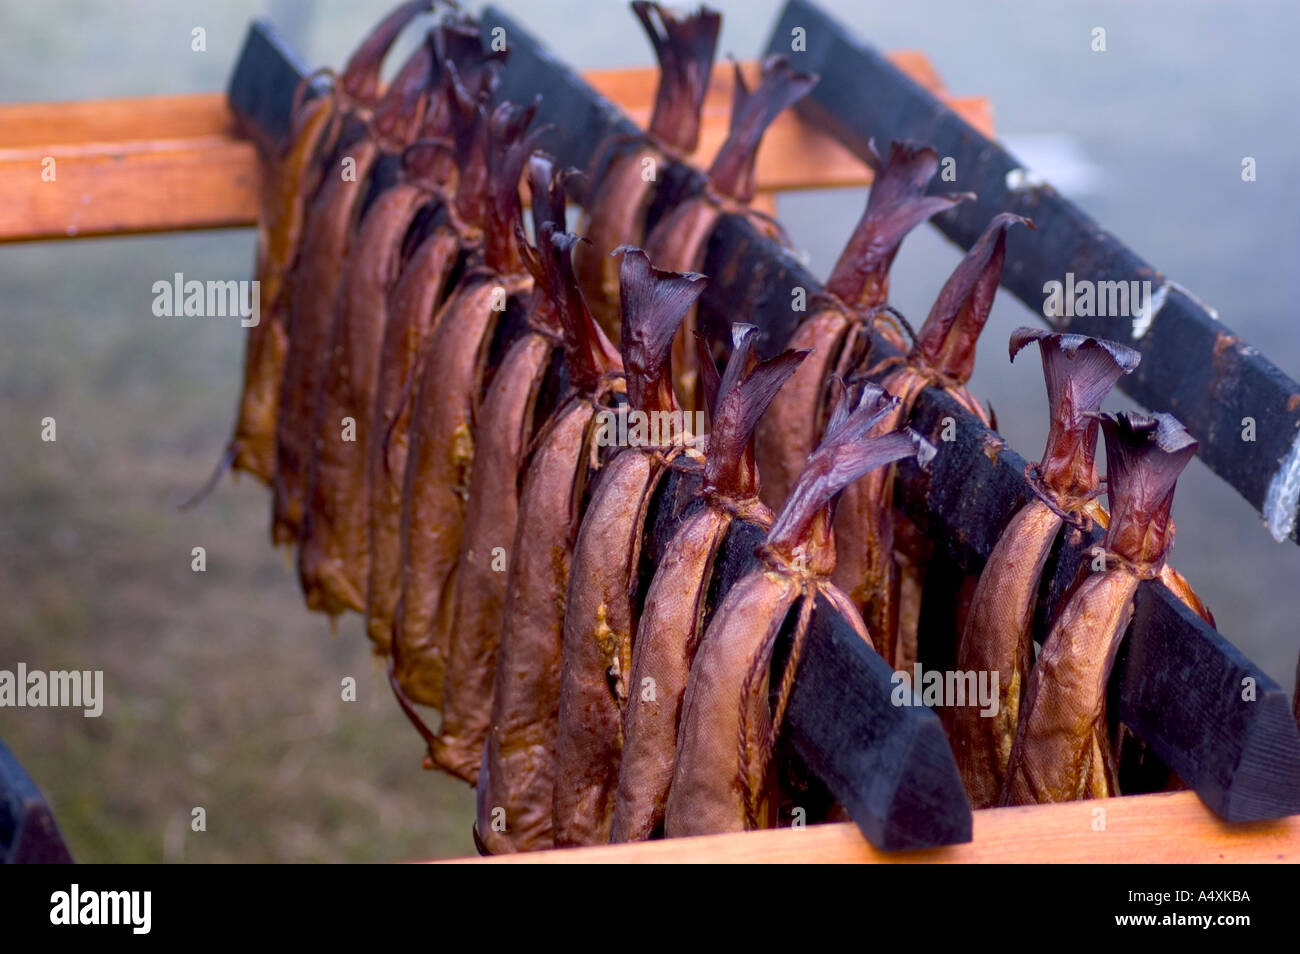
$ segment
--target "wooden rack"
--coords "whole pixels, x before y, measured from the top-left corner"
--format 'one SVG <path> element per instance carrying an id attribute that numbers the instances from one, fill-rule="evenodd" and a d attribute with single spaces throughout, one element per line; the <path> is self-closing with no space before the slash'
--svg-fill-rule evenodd
<path id="1" fill-rule="evenodd" d="M 0 243 L 248 226 L 256 223 L 260 180 L 255 147 L 243 134 L 251 117 L 233 114 L 222 93 L 0 107 Z M 870 819 L 911 811 L 922 825 L 930 806 L 867 805 L 852 813 L 859 825 L 839 825 L 518 856 L 512 861 L 977 861 L 1066 860 L 1089 861 L 1295 860 L 1300 857 L 1300 819 L 1228 825 L 1206 807 L 1205 791 L 1127 797 L 1100 802 L 975 812 L 972 842 L 904 853 L 880 851 L 863 838 Z M 758 205 L 770 209 L 774 196 L 781 191 L 867 185 L 872 175 L 847 142 L 806 111 L 783 115 L 771 128 L 757 161 Z M 635 69 L 556 75 L 555 82 L 575 87 L 570 101 L 601 111 L 600 95 L 609 98 L 623 112 L 587 122 L 588 132 L 647 119 L 657 71 Z M 899 52 L 887 56 L 926 95 L 943 103 L 981 136 L 992 136 L 992 110 L 983 97 L 951 97 L 922 53 Z M 746 271 L 746 304 L 795 279 L 816 284 L 789 261 L 776 264 L 771 250 L 741 234 L 728 244 L 754 272 Z M 927 786 L 955 791 L 941 776 L 952 765 L 934 714 L 907 711 L 907 725 L 889 737 L 910 739 L 909 757 L 926 745 L 943 747 L 947 763 L 929 765 Z M 706 164 L 726 132 L 730 71 L 718 69 L 707 102 L 696 166 Z M 509 22 L 513 61 L 505 82 L 528 82 L 528 67 L 516 68 L 518 60 L 550 68 L 544 50 L 516 25 L 489 8 L 484 23 Z M 944 502 L 922 492 L 911 504 L 945 519 Z M 1233 815 L 1231 777 L 1223 779 L 1220 814 Z M 1010 507 L 1017 491 L 1003 474 L 1001 502 Z M 1232 654 L 1212 642 L 1218 635 L 1209 629 L 1207 658 Z M 943 837 L 946 842 L 970 838 L 969 810 L 965 829 Z M 267 43 L 268 30 L 250 32 L 250 44 Z M 893 846 L 888 832 L 874 831 L 876 845 Z M 773 318 L 766 328 L 769 339 L 779 337 L 779 322 Z M 1104 809 L 1105 830 L 1095 829 L 1096 809 Z M 743 291 L 719 281 L 716 295 Z M 1158 703 L 1159 696 L 1134 690 L 1135 698 Z M 857 658 L 836 660 L 834 665 L 868 664 Z M 968 540 L 975 558 L 988 549 Z M 55 181 L 45 179 L 52 159 Z M 920 415 L 935 411 L 923 400 Z M 792 699 L 792 721 L 800 703 Z"/>

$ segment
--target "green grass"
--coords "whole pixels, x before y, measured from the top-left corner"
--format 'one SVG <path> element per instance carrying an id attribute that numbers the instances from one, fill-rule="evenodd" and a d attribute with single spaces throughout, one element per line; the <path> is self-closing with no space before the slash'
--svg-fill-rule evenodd
<path id="1" fill-rule="evenodd" d="M 398 710 L 356 618 L 344 620 L 337 635 L 302 605 L 295 577 L 267 539 L 268 496 L 253 480 L 226 481 L 198 510 L 181 514 L 175 505 L 202 483 L 224 444 L 240 378 L 242 330 L 234 319 L 167 321 L 149 313 L 150 284 L 175 270 L 202 278 L 246 277 L 251 232 L 13 247 L 0 250 L 6 282 L 5 328 L 11 345 L 0 351 L 0 504 L 0 605 L 4 605 L 0 667 L 104 669 L 106 703 L 102 718 L 86 720 L 78 710 L 0 709 L 0 734 L 43 788 L 75 856 L 82 861 L 349 861 L 406 859 L 471 853 L 472 790 L 420 768 L 421 744 Z M 358 681 L 358 702 L 342 702 L 340 684 L 346 675 Z M 40 441 L 40 419 L 57 420 L 57 442 Z M 192 547 L 205 547 L 207 572 L 191 571 Z M 189 828 L 194 806 L 206 809 L 206 832 Z"/>

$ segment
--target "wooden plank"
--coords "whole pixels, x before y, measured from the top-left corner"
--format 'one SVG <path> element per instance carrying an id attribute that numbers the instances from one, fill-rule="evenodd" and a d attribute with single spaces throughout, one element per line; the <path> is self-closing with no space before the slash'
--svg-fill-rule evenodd
<path id="1" fill-rule="evenodd" d="M 256 223 L 260 171 L 254 147 L 244 139 L 222 93 L 209 93 L 139 98 L 0 106 L 0 196 L 0 242 L 246 226 Z M 837 139 L 789 111 L 772 124 L 759 155 L 756 170 L 760 209 L 773 210 L 772 191 L 864 186 L 872 180 L 869 168 Z M 648 121 L 657 74 L 656 68 L 591 71 L 583 76 L 596 89 L 607 93 L 639 123 Z M 718 69 L 710 89 L 696 162 L 705 166 L 726 137 L 732 80 L 730 70 Z M 895 61 L 939 93 L 937 75 L 921 53 L 903 52 Z M 974 126 L 989 128 L 992 114 L 986 99 L 952 100 Z M 54 159 L 54 181 L 42 179 L 47 157 Z M 742 67 L 751 78 L 757 77 L 758 65 L 746 62 Z M 282 122 L 286 115 L 281 103 L 276 116 Z"/>
<path id="2" fill-rule="evenodd" d="M 11 104 L 0 106 L 0 155 L 14 150 L 38 151 L 48 145 L 109 144 L 127 141 L 205 139 L 209 137 L 234 137 L 237 125 L 221 93 L 191 94 L 138 97 L 130 98 Z"/>
<path id="3" fill-rule="evenodd" d="M 1039 230 L 1009 232 L 1002 284 L 1055 329 L 1115 338 L 1118 332 L 1143 355 L 1140 367 L 1117 386 L 1148 409 L 1174 413 L 1198 441 L 1201 460 L 1259 510 L 1275 540 L 1300 539 L 1300 385 L 1220 321 L 1214 310 L 1169 283 L 1159 271 L 1046 184 L 1027 183 L 1021 161 L 896 68 L 894 64 L 809 0 L 789 0 L 772 32 L 769 50 L 786 53 L 792 27 L 805 29 L 807 50 L 789 54 L 796 67 L 819 73 L 823 79 L 795 109 L 861 156 L 868 140 L 921 139 L 955 161 L 956 181 L 942 186 L 976 193 L 978 197 L 935 217 L 931 222 L 956 244 L 969 249 L 994 215 L 1005 210 L 1033 218 Z M 1149 282 L 1153 295 L 1147 314 L 1088 318 L 1043 315 L 1045 282 L 1066 282 L 1067 272 L 1082 281 Z M 1253 419 L 1255 440 L 1242 441 L 1243 420 Z"/>
<path id="4" fill-rule="evenodd" d="M 1229 824 L 1219 820 L 1188 791 L 1089 801 L 975 811 L 973 840 L 969 843 L 916 851 L 886 852 L 876 849 L 850 824 L 836 824 L 562 850 L 482 858 L 464 858 L 442 863 L 530 864 L 600 863 L 956 863 L 1300 863 L 1300 816 L 1274 821 Z"/>
<path id="5" fill-rule="evenodd" d="M 260 176 L 253 148 L 249 143 L 226 137 L 203 137 L 194 139 L 120 143 L 86 143 L 69 146 L 50 145 L 28 152 L 5 150 L 0 155 L 0 241 L 62 238 L 246 226 L 256 222 Z M 54 181 L 44 181 L 45 156 L 53 158 Z"/>

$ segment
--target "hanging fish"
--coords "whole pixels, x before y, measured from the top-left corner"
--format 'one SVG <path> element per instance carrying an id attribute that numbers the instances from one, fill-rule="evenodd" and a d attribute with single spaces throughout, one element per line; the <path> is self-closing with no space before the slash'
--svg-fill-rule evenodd
<path id="1" fill-rule="evenodd" d="M 990 555 L 975 591 L 957 653 L 957 671 L 995 673 L 998 696 L 996 713 L 987 717 L 975 705 L 950 709 L 949 736 L 973 808 L 995 806 L 1001 792 L 1032 659 L 1031 631 L 1043 568 L 1063 527 L 1068 525 L 1079 538 L 1095 521 L 1105 526 L 1105 515 L 1098 501 L 1099 483 L 1095 463 L 1101 402 L 1121 376 L 1135 369 L 1140 357 L 1137 351 L 1108 341 L 1071 334 L 1055 334 L 1019 327 L 1010 338 L 1011 359 L 1032 340 L 1040 345 L 1051 419 L 1046 449 L 1039 464 L 1030 466 L 1026 474 L 1037 495 L 1012 517 Z"/>
<path id="2" fill-rule="evenodd" d="M 597 443 L 614 444 L 620 432 L 627 434 L 628 445 L 616 447 L 595 483 L 573 550 L 563 631 L 563 661 L 559 699 L 553 821 L 556 846 L 608 843 L 621 747 L 621 713 L 626 704 L 637 613 L 635 585 L 651 499 L 674 458 L 688 452 L 696 438 L 673 393 L 668 357 L 674 335 L 685 313 L 705 289 L 703 275 L 656 270 L 641 249 L 621 247 L 621 351 L 629 402 L 618 412 L 630 419 L 619 425 L 612 414 L 602 418 Z"/>
<path id="3" fill-rule="evenodd" d="M 596 324 L 582 298 L 572 266 L 571 250 L 577 236 L 545 229 L 539 239 L 564 333 L 569 391 L 539 435 L 523 478 L 515 537 L 512 546 L 492 702 L 491 725 L 478 778 L 476 836 L 490 854 L 554 847 L 552 807 L 555 783 L 556 730 L 561 677 L 563 630 L 571 558 L 588 486 L 599 464 L 596 442 L 599 412 L 615 408 L 615 396 L 625 392 L 620 356 Z"/>
<path id="4" fill-rule="evenodd" d="M 344 114 L 370 110 L 380 98 L 379 69 L 395 39 L 412 20 L 429 7 L 426 0 L 401 5 L 372 30 L 328 89 L 311 98 L 305 94 L 327 70 L 305 76 L 294 93 L 288 142 L 280 155 L 263 154 L 256 276 L 259 283 L 259 322 L 248 329 L 244 362 L 244 383 L 236 422 L 226 456 L 233 470 L 247 472 L 270 485 L 275 469 L 275 430 L 281 378 L 288 349 L 288 306 L 286 287 L 301 247 L 308 207 L 324 175 L 323 156 L 332 152 Z"/>
<path id="5" fill-rule="evenodd" d="M 368 187 L 370 170 L 383 151 L 399 152 L 409 143 L 419 123 L 418 105 L 424 99 L 432 65 L 432 52 L 428 43 L 419 44 L 377 106 L 368 126 L 354 120 L 345 125 L 332 165 L 311 204 L 298 259 L 291 277 L 289 343 L 280 385 L 275 441 L 276 449 L 272 515 L 272 539 L 276 545 L 296 542 L 301 531 L 305 487 L 311 454 L 317 401 L 327 364 L 336 308 L 358 211 Z"/>
<path id="6" fill-rule="evenodd" d="M 861 360 L 870 331 L 877 330 L 901 351 L 908 350 L 901 336 L 891 327 L 887 310 L 889 269 L 904 238 L 914 227 L 939 212 L 974 196 L 970 193 L 927 195 L 926 190 L 940 161 L 936 149 L 911 142 L 893 142 L 887 165 L 869 149 L 875 177 L 865 210 L 825 285 L 825 295 L 813 301 L 809 312 L 792 334 L 788 346 L 812 352 L 760 422 L 756 435 L 756 452 L 763 476 L 763 501 L 773 508 L 782 505 L 819 438 L 832 402 L 831 389 L 837 375 L 842 377 Z"/>
<path id="7" fill-rule="evenodd" d="M 372 433 L 383 436 L 370 444 L 368 467 L 370 485 L 369 540 L 370 565 L 366 596 L 366 629 L 377 654 L 389 652 L 401 590 L 401 513 L 413 400 L 420 361 L 448 309 L 454 275 L 441 275 L 448 263 L 455 274 L 463 274 L 481 252 L 483 230 L 481 193 L 487 181 L 486 131 L 479 127 L 478 97 L 492 94 L 500 67 L 482 47 L 477 31 L 469 35 L 459 27 L 444 28 L 443 93 L 432 100 L 438 114 L 427 117 L 421 140 L 409 149 L 418 165 L 412 178 L 425 181 L 432 194 L 443 198 L 429 218 L 431 231 L 411 256 L 393 296 L 380 371 Z"/>
<path id="8" fill-rule="evenodd" d="M 474 458 L 476 424 L 485 387 L 490 384 L 492 348 L 499 327 L 509 326 L 510 317 L 525 310 L 532 285 L 514 226 L 520 213 L 519 180 L 533 145 L 525 133 L 535 113 L 536 103 L 527 108 L 504 102 L 488 116 L 485 102 L 477 105 L 488 167 L 482 213 L 483 237 L 481 265 L 468 269 L 440 316 L 421 361 L 409 429 L 409 446 L 403 484 L 400 536 L 400 597 L 395 611 L 392 649 L 394 685 L 412 702 L 439 707 L 450 637 L 450 596 L 461 549 L 463 527 Z M 460 190 L 475 187 L 468 177 L 461 177 Z"/>
<path id="9" fill-rule="evenodd" d="M 364 612 L 369 559 L 367 462 L 370 444 L 379 438 L 371 430 L 383 339 L 388 321 L 388 299 L 399 273 L 403 240 L 417 212 L 427 201 L 427 192 L 415 179 L 401 176 L 395 184 L 381 190 L 363 212 L 347 254 L 317 398 L 310 458 L 305 485 L 298 554 L 299 578 L 308 608 L 335 617 L 348 610 Z M 415 113 L 422 116 L 425 99 L 421 96 Z"/>
<path id="10" fill-rule="evenodd" d="M 738 64 L 734 66 L 734 90 L 729 134 L 708 170 L 706 190 L 681 202 L 660 220 L 646 240 L 646 252 L 659 267 L 674 271 L 701 271 L 707 244 L 721 214 L 728 213 L 748 216 L 771 235 L 780 231 L 772 220 L 747 208 L 755 193 L 754 168 L 758 147 L 768 126 L 783 110 L 803 97 L 818 82 L 815 75 L 796 72 L 783 56 L 771 56 L 763 62 L 760 84 L 751 94 Z M 697 394 L 698 366 L 693 344 L 696 328 L 695 309 L 691 309 L 674 341 L 672 356 L 676 391 L 685 409 L 692 411 L 703 408 L 702 396 Z"/>
<path id="11" fill-rule="evenodd" d="M 477 780 L 490 719 L 497 650 L 505 602 L 510 550 L 514 542 L 520 495 L 520 475 L 524 468 L 528 447 L 553 407 L 548 396 L 561 388 L 559 353 L 560 327 L 541 255 L 520 239 L 534 284 L 524 331 L 512 342 L 484 397 L 477 426 L 474 466 L 471 473 L 459 561 L 452 588 L 450 637 L 442 695 L 442 721 L 438 733 L 424 732 L 430 751 L 429 767 L 437 766 L 474 785 Z M 557 173 L 552 158 L 536 152 L 528 161 L 534 235 L 562 230 L 565 212 L 564 173 Z"/>
<path id="12" fill-rule="evenodd" d="M 708 593 L 720 547 L 737 518 L 768 529 L 773 514 L 758 498 L 759 483 L 752 442 L 753 429 L 773 398 L 808 354 L 791 350 L 760 364 L 753 353 L 759 330 L 751 325 L 733 324 L 733 349 L 720 382 L 711 356 L 701 355 L 701 366 L 712 419 L 698 508 L 688 514 L 661 555 L 646 595 L 633 646 L 621 725 L 623 741 L 609 839 L 616 842 L 647 839 L 662 831 L 682 707 L 691 664 L 702 639 L 709 610 Z"/>
<path id="13" fill-rule="evenodd" d="M 923 569 L 920 555 L 898 543 L 898 527 L 910 528 L 894 510 L 894 466 L 877 469 L 846 489 L 837 512 L 837 564 L 833 579 L 862 608 L 882 656 L 897 670 L 910 671 L 916 659 L 916 640 Z M 992 307 L 1004 259 L 1007 230 L 1018 223 L 1032 226 L 1027 219 L 1003 212 L 995 217 L 943 286 L 909 354 L 885 359 L 865 371 L 900 402 L 878 427 L 881 433 L 895 429 L 909 418 L 918 394 L 927 386 L 939 386 L 985 423 L 991 423 L 979 401 L 964 387 L 973 368 L 976 343 Z M 909 540 L 920 538 L 919 532 L 909 534 Z"/>
<path id="14" fill-rule="evenodd" d="M 652 114 L 644 139 L 635 140 L 636 149 L 626 148 L 627 143 L 607 142 L 596 152 L 592 170 L 594 184 L 588 194 L 587 213 L 581 231 L 589 243 L 575 248 L 575 266 L 585 298 L 593 314 L 612 341 L 619 340 L 619 268 L 611 253 L 622 244 L 640 245 L 645 241 L 645 221 L 658 179 L 658 166 L 670 159 L 683 161 L 694 153 L 698 144 L 702 104 L 708 88 L 722 15 L 705 7 L 684 17 L 658 3 L 635 0 L 631 6 L 651 41 L 661 70 Z M 599 164 L 612 150 L 613 154 L 597 179 Z"/>
<path id="15" fill-rule="evenodd" d="M 770 827 L 776 823 L 772 756 L 818 596 L 839 611 L 865 642 L 872 643 L 868 628 L 848 597 L 829 580 L 837 556 L 832 528 L 835 499 L 845 486 L 873 469 L 918 453 L 923 443 L 907 429 L 869 438 L 868 434 L 895 411 L 899 402 L 874 385 L 865 385 L 858 400 L 838 405 L 817 448 L 758 552 L 759 565 L 731 587 L 713 617 L 692 665 L 682 710 L 674 771 L 666 808 L 665 835 L 671 837 Z M 780 676 L 774 707 L 770 705 L 769 673 L 775 645 L 788 620 L 794 620 L 789 657 Z"/>
<path id="16" fill-rule="evenodd" d="M 1170 515 L 1177 478 L 1195 453 L 1198 444 L 1171 415 L 1099 415 L 1106 446 L 1110 522 L 1105 535 L 1104 569 L 1093 573 L 1092 563 L 1084 564 L 1074 588 L 1054 622 L 1031 673 L 1011 754 L 1001 800 L 1003 804 L 1024 804 L 1096 798 L 1117 794 L 1117 771 L 1106 713 L 1106 692 L 1115 657 L 1133 614 L 1133 599 L 1140 581 L 1159 578 L 1173 542 L 1174 530 Z"/>

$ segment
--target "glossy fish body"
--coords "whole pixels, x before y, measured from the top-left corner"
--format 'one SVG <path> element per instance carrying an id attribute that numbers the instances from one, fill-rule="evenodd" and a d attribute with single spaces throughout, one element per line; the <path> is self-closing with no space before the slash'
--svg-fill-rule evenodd
<path id="1" fill-rule="evenodd" d="M 627 681 L 630 693 L 622 720 L 624 744 L 609 840 L 617 842 L 647 839 L 662 828 L 673 771 L 677 734 L 691 665 L 703 634 L 707 592 L 717 551 L 733 520 L 728 512 L 705 505 L 687 518 L 662 555 L 647 594 L 633 650 L 630 677 Z"/>
<path id="2" fill-rule="evenodd" d="M 400 525 L 400 593 L 394 632 L 394 674 L 409 699 L 422 704 L 439 707 L 450 635 L 446 612 L 460 552 L 465 512 L 475 448 L 475 422 L 492 333 L 500 312 L 492 306 L 503 290 L 495 281 L 483 280 L 465 283 L 446 304 L 426 348 L 411 416 Z"/>
<path id="3" fill-rule="evenodd" d="M 489 388 L 482 407 L 458 568 L 453 585 L 450 641 L 442 699 L 442 723 L 432 753 L 437 765 L 472 784 L 477 782 L 484 744 L 491 721 L 493 683 L 505 603 L 510 556 L 514 543 L 519 506 L 520 482 L 542 379 L 553 352 L 553 342 L 543 335 L 528 332 L 513 343 Z"/>
<path id="4" fill-rule="evenodd" d="M 378 146 L 366 136 L 351 146 L 351 155 L 356 161 L 358 181 L 346 180 L 335 170 L 327 175 L 309 213 L 299 260 L 291 279 L 289 342 L 281 383 L 276 426 L 276 465 L 273 487 L 272 540 L 278 545 L 296 542 L 301 530 L 306 478 L 310 459 L 316 404 L 325 370 L 336 307 L 352 231 L 354 209 L 364 190 L 365 175 L 378 154 Z"/>
<path id="5" fill-rule="evenodd" d="M 556 846 L 608 843 L 622 741 L 621 714 L 626 701 L 636 620 L 631 591 L 650 497 L 665 469 L 661 455 L 628 447 L 615 455 L 602 471 L 586 510 L 574 550 L 564 622 L 562 679 L 558 713 L 557 778 L 554 807 Z"/>
<path id="6" fill-rule="evenodd" d="M 419 359 L 432 335 L 446 290 L 445 285 L 460 250 L 459 238 L 453 230 L 439 226 L 417 246 L 392 292 L 382 348 L 367 451 L 369 498 L 369 575 L 366 604 L 366 628 L 376 653 L 387 654 L 391 643 L 393 622 L 400 593 L 400 536 L 402 491 L 408 450 L 411 413 L 410 391 Z"/>
<path id="7" fill-rule="evenodd" d="M 478 780 L 476 833 L 489 852 L 495 854 L 552 847 L 557 722 L 562 662 L 563 629 L 573 544 L 580 516 L 582 475 L 589 465 L 595 405 L 584 397 L 573 398 L 553 417 L 525 474 L 507 583 L 506 598 L 492 699 L 491 723 Z"/>
<path id="8" fill-rule="evenodd" d="M 851 321 L 841 308 L 832 306 L 818 309 L 796 328 L 787 347 L 811 352 L 778 394 L 759 423 L 755 435 L 755 455 L 762 475 L 761 499 L 774 510 L 783 504 L 820 436 L 828 377 L 833 371 Z"/>
<path id="9" fill-rule="evenodd" d="M 758 756 L 771 725 L 768 707 L 768 673 L 758 660 L 763 645 L 771 640 L 802 592 L 799 582 L 787 575 L 768 569 L 747 575 L 731 588 L 713 619 L 693 663 L 682 709 L 682 728 L 676 754 L 676 763 L 665 811 L 665 836 L 671 837 L 745 830 L 747 814 L 754 814 L 759 827 L 769 827 L 773 821 L 765 776 L 755 773 L 762 765 Z M 754 667 L 762 668 L 750 693 L 743 692 Z"/>
<path id="10" fill-rule="evenodd" d="M 382 347 L 388 319 L 388 298 L 399 272 L 402 241 L 414 213 L 426 197 L 420 188 L 401 182 L 380 194 L 364 216 L 349 254 L 316 410 L 313 453 L 309 463 L 299 555 L 299 576 L 309 608 L 335 616 L 349 610 L 364 612 L 369 559 L 367 460 L 370 446 L 383 441 L 383 433 L 372 430 Z"/>
<path id="11" fill-rule="evenodd" d="M 965 631 L 969 636 L 961 641 L 956 668 L 964 672 L 989 672 L 997 674 L 998 708 L 990 718 L 975 705 L 951 709 L 949 732 L 958 766 L 974 809 L 998 805 L 1019 716 L 1021 695 L 1028 683 L 1031 661 L 1031 629 L 1042 570 L 1062 525 L 1061 518 L 1037 498 L 1018 511 L 999 538 L 977 585 Z"/>
<path id="12" fill-rule="evenodd" d="M 247 472 L 270 485 L 275 470 L 275 429 L 281 377 L 288 348 L 288 318 L 284 284 L 298 252 L 308 201 L 320 181 L 318 150 L 335 114 L 331 103 L 323 97 L 304 103 L 295 122 L 296 134 L 285 155 L 275 160 L 265 171 L 259 222 L 259 322 L 248 329 L 244 363 L 244 381 L 239 410 L 231 443 L 233 469 Z"/>
<path id="13" fill-rule="evenodd" d="M 1037 659 L 1025 700 L 1025 720 L 1007 776 L 1004 804 L 1024 804 L 1100 798 L 1116 794 L 1116 772 L 1105 715 L 1106 687 L 1121 640 L 1131 618 L 1138 580 L 1126 572 L 1104 572 L 1087 576 L 1063 609 Z"/>

